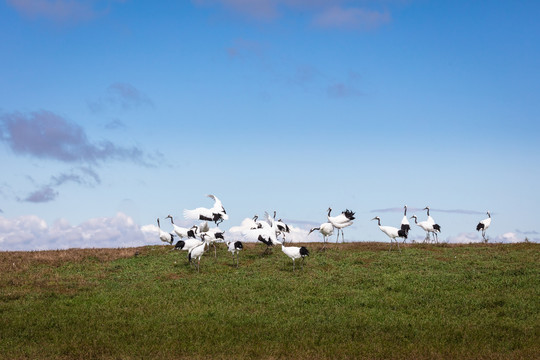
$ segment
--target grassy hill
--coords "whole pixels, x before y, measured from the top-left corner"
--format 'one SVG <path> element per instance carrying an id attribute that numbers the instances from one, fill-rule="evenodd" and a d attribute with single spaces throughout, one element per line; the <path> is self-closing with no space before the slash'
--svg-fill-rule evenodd
<path id="1" fill-rule="evenodd" d="M 249 243 L 240 255 L 240 268 L 236 268 L 222 244 L 215 259 L 210 252 L 203 256 L 200 273 L 188 265 L 185 252 L 171 252 L 167 246 L 120 249 L 79 249 L 63 251 L 23 252 L 0 252 L 0 357 L 4 359 L 183 359 L 233 358 L 308 359 L 340 358 L 431 359 L 540 359 L 540 245 L 527 243 L 508 245 L 409 245 L 400 253 L 387 251 L 389 244 L 375 243 L 332 244 L 327 251 L 318 252 L 319 244 L 306 244 L 312 253 L 303 270 L 292 271 L 292 261 L 276 247 L 271 255 L 261 256 L 263 246 Z"/>

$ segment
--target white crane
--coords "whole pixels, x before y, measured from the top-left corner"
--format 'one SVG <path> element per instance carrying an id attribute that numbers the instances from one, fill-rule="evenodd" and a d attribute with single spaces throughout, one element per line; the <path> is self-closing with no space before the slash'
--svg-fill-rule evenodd
<path id="1" fill-rule="evenodd" d="M 331 212 L 332 210 L 329 206 L 328 211 L 328 217 L 327 215 L 328 220 L 334 227 L 338 229 L 337 233 L 336 242 L 337 243 L 339 239 L 340 230 L 342 235 L 342 242 L 344 242 L 343 228 L 347 227 L 353 224 L 352 220 L 355 219 L 354 215 L 355 213 L 347 209 L 337 216 L 331 218 Z"/>
<path id="2" fill-rule="evenodd" d="M 217 225 L 223 221 L 228 220 L 228 216 L 220 200 L 216 196 L 212 195 L 206 195 L 214 200 L 214 206 L 210 209 L 202 207 L 197 208 L 192 210 L 184 210 L 183 214 L 186 219 L 196 220 L 211 221 Z"/>
<path id="3" fill-rule="evenodd" d="M 260 227 L 247 229 L 243 231 L 243 236 L 248 240 L 255 241 L 259 241 L 267 245 L 264 254 L 269 250 L 271 246 L 278 244 L 282 244 L 277 240 L 277 235 L 278 231 L 277 226 L 273 218 L 269 216 L 268 212 L 265 212 L 267 222 L 260 222 L 261 226 Z"/>
<path id="4" fill-rule="evenodd" d="M 231 241 L 226 243 L 228 248 L 228 251 L 231 252 L 233 259 L 233 263 L 236 255 L 236 264 L 238 268 L 238 253 L 243 249 L 243 245 L 242 242 L 238 241 Z"/>
<path id="5" fill-rule="evenodd" d="M 214 248 L 215 252 L 215 256 L 217 259 L 217 249 L 215 243 L 219 241 L 224 241 L 224 232 L 226 232 L 222 230 L 217 227 L 209 229 L 202 228 L 207 231 L 205 231 L 200 233 L 201 240 L 203 237 L 203 235 L 207 236 L 207 243 L 212 245 Z"/>
<path id="6" fill-rule="evenodd" d="M 160 228 L 160 222 L 159 218 L 157 218 L 157 222 L 159 231 L 159 236 L 161 241 L 165 242 L 172 245 L 174 236 L 173 234 L 165 232 Z"/>
<path id="7" fill-rule="evenodd" d="M 487 238 L 485 237 L 485 233 L 486 231 L 489 227 L 491 223 L 491 216 L 489 211 L 487 211 L 488 218 L 485 219 L 479 222 L 476 228 L 477 231 L 482 230 L 482 234 L 483 240 L 487 242 Z"/>
<path id="8" fill-rule="evenodd" d="M 410 230 L 410 224 L 407 217 L 407 205 L 405 205 L 404 208 L 404 215 L 401 222 L 401 230 L 404 230 L 408 235 L 408 233 Z"/>
<path id="9" fill-rule="evenodd" d="M 177 250 L 188 251 L 197 246 L 198 246 L 203 243 L 203 241 L 199 239 L 193 238 L 189 238 L 189 239 L 177 241 L 173 250 Z"/>
<path id="10" fill-rule="evenodd" d="M 287 256 L 293 260 L 293 272 L 295 269 L 295 260 L 299 258 L 302 258 L 302 270 L 305 257 L 309 256 L 309 252 L 307 248 L 302 246 L 302 247 L 291 246 L 287 247 L 286 247 L 282 244 L 281 243 L 282 250 Z"/>
<path id="11" fill-rule="evenodd" d="M 427 206 L 423 209 L 426 210 L 427 210 L 427 217 L 428 215 L 427 221 L 432 225 L 433 229 L 434 240 L 438 243 L 438 237 L 437 232 L 441 232 L 441 228 L 439 224 L 438 225 L 430 215 L 430 210 L 429 206 Z"/>
<path id="12" fill-rule="evenodd" d="M 313 231 L 317 230 L 323 235 L 323 239 L 324 243 L 323 248 L 321 248 L 321 250 L 325 249 L 328 239 L 328 237 L 332 235 L 334 227 L 331 223 L 327 222 L 322 224 L 318 227 L 313 228 L 309 230 L 308 237 Z"/>
<path id="13" fill-rule="evenodd" d="M 195 238 L 198 228 L 195 224 L 192 228 L 186 228 L 175 225 L 174 222 L 173 218 L 170 214 L 165 218 L 169 218 L 173 227 L 173 229 L 176 234 L 180 239 L 187 238 Z"/>
<path id="14" fill-rule="evenodd" d="M 381 231 L 387 235 L 390 239 L 391 246 L 390 247 L 389 251 L 392 249 L 393 241 L 395 241 L 397 245 L 399 251 L 401 252 L 401 250 L 399 246 L 399 242 L 395 239 L 399 237 L 406 239 L 407 239 L 407 232 L 401 229 L 395 228 L 397 227 L 387 226 L 381 226 L 381 219 L 377 216 L 372 219 L 372 220 L 376 220 L 378 221 L 378 225 Z"/>
<path id="15" fill-rule="evenodd" d="M 258 221 L 258 215 L 253 215 L 255 216 L 251 219 L 245 219 L 245 222 L 242 223 L 243 226 L 244 224 L 250 228 L 251 229 L 263 228 L 263 223 Z"/>
<path id="16" fill-rule="evenodd" d="M 193 259 L 197 259 L 197 271 L 200 272 L 200 260 L 205 251 L 206 242 L 205 244 L 204 240 L 201 244 L 193 248 L 188 251 L 188 260 L 191 264 L 193 260 Z"/>
<path id="17" fill-rule="evenodd" d="M 274 217 L 273 217 L 276 224 L 277 230 L 278 228 L 278 234 L 276 235 L 280 235 L 283 237 L 283 241 L 285 241 L 285 233 L 290 233 L 290 229 L 287 224 L 285 224 L 282 220 L 282 219 L 275 220 L 276 216 L 276 211 L 274 211 Z"/>
<path id="18" fill-rule="evenodd" d="M 417 221 L 417 217 L 418 216 L 414 215 L 410 218 L 412 219 L 413 217 L 415 220 L 415 224 L 420 227 L 426 232 L 426 236 L 424 240 L 424 242 L 429 242 L 430 238 L 430 233 L 434 233 L 435 231 L 432 224 L 426 220 L 426 221 L 419 222 Z"/>

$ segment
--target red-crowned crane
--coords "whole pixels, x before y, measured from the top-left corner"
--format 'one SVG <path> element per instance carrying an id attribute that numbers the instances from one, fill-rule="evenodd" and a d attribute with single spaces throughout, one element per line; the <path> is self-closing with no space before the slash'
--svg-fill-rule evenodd
<path id="1" fill-rule="evenodd" d="M 432 224 L 426 220 L 426 221 L 419 222 L 417 221 L 417 217 L 418 216 L 414 215 L 410 219 L 414 218 L 415 222 L 416 225 L 420 227 L 426 232 L 426 236 L 424 240 L 424 242 L 429 242 L 430 240 L 430 233 L 434 233 L 435 231 Z"/>
<path id="2" fill-rule="evenodd" d="M 482 234 L 483 240 L 487 242 L 487 238 L 485 237 L 485 233 L 486 231 L 489 227 L 491 223 L 491 216 L 489 211 L 487 211 L 488 218 L 485 219 L 479 222 L 476 228 L 477 231 L 482 230 Z"/>
<path id="3" fill-rule="evenodd" d="M 377 216 L 372 219 L 372 220 L 376 220 L 378 221 L 378 225 L 381 231 L 387 235 L 390 239 L 391 246 L 390 247 L 389 251 L 391 250 L 394 240 L 396 243 L 399 251 L 401 252 L 401 250 L 399 246 L 399 242 L 395 239 L 399 237 L 406 239 L 407 239 L 407 234 L 404 230 L 389 226 L 381 226 L 381 222 L 380 218 Z"/>
<path id="4" fill-rule="evenodd" d="M 218 242 L 225 241 L 224 236 L 224 232 L 226 232 L 222 230 L 217 227 L 213 228 L 209 228 L 207 229 L 203 227 L 205 231 L 200 233 L 201 238 L 202 240 L 203 235 L 207 235 L 207 240 L 206 240 L 209 245 L 210 245 L 211 243 L 214 248 L 215 252 L 215 258 L 217 258 L 217 249 L 215 243 Z"/>
<path id="5" fill-rule="evenodd" d="M 190 228 L 186 228 L 175 225 L 174 222 L 173 218 L 170 214 L 165 218 L 169 218 L 173 227 L 173 229 L 176 234 L 180 239 L 187 238 L 196 238 L 196 234 L 198 230 L 198 228 L 195 224 L 194 226 Z"/>
<path id="6" fill-rule="evenodd" d="M 334 227 L 338 229 L 337 233 L 336 242 L 337 243 L 339 239 L 340 230 L 342 235 L 342 242 L 344 242 L 343 228 L 347 227 L 353 224 L 352 220 L 355 219 L 354 215 L 355 213 L 347 209 L 337 216 L 333 217 L 331 215 L 332 210 L 329 206 L 328 211 L 328 217 L 327 215 L 328 220 Z"/>
<path id="7" fill-rule="evenodd" d="M 285 236 L 286 233 L 290 233 L 290 229 L 287 224 L 285 224 L 282 220 L 282 219 L 275 220 L 276 216 L 276 211 L 274 211 L 274 215 L 273 217 L 276 224 L 277 230 L 278 228 L 278 234 L 276 235 L 280 235 L 283 237 L 283 241 L 285 241 Z"/>
<path id="8" fill-rule="evenodd" d="M 243 232 L 243 236 L 248 240 L 255 241 L 259 241 L 265 244 L 267 247 L 263 253 L 263 255 L 267 253 L 271 246 L 282 243 L 278 241 L 277 236 L 278 231 L 277 226 L 273 218 L 265 211 L 266 222 L 259 222 L 260 226 L 255 228 L 245 229 Z"/>
<path id="9" fill-rule="evenodd" d="M 426 210 L 427 210 L 427 217 L 428 215 L 427 222 L 430 223 L 432 225 L 433 229 L 434 240 L 438 243 L 438 236 L 437 232 L 441 232 L 441 228 L 439 224 L 438 225 L 430 215 L 430 210 L 429 206 L 427 206 L 423 209 Z"/>
<path id="10" fill-rule="evenodd" d="M 202 207 L 197 208 L 192 210 L 184 210 L 184 217 L 187 219 L 195 220 L 212 221 L 217 225 L 223 221 L 228 220 L 228 216 L 220 200 L 216 196 L 212 195 L 206 195 L 214 200 L 214 206 L 210 209 Z"/>
<path id="11" fill-rule="evenodd" d="M 324 244 L 321 250 L 325 249 L 328 239 L 328 237 L 332 235 L 334 227 L 331 223 L 327 222 L 322 224 L 318 227 L 313 228 L 309 231 L 308 235 L 312 233 L 313 231 L 318 230 L 323 236 L 323 237 Z"/>
<path id="12" fill-rule="evenodd" d="M 238 263 L 238 253 L 243 249 L 243 245 L 242 242 L 238 241 L 229 241 L 231 242 L 226 242 L 228 249 L 229 252 L 231 252 L 233 259 L 233 264 L 236 256 L 236 263 L 237 267 L 239 266 Z"/>
<path id="13" fill-rule="evenodd" d="M 404 230 L 406 233 L 407 235 L 410 230 L 410 224 L 407 217 L 407 205 L 405 205 L 404 208 L 404 215 L 401 222 L 401 230 Z M 402 241 L 405 242 L 405 241 L 406 240 Z"/>
<path id="14" fill-rule="evenodd" d="M 309 252 L 307 248 L 303 246 L 301 247 L 292 246 L 286 247 L 282 244 L 281 243 L 282 250 L 287 256 L 293 260 L 293 272 L 295 269 L 295 260 L 299 258 L 302 258 L 302 270 L 305 257 L 309 256 Z"/>
<path id="15" fill-rule="evenodd" d="M 193 259 L 197 259 L 197 271 L 200 272 L 200 260 L 205 251 L 206 242 L 203 240 L 202 244 L 199 245 L 189 250 L 188 255 L 188 260 L 191 264 L 193 260 Z"/>
<path id="16" fill-rule="evenodd" d="M 164 242 L 172 245 L 174 237 L 174 235 L 170 233 L 164 232 L 160 227 L 160 222 L 159 218 L 157 218 L 157 222 L 159 231 L 159 234 L 160 240 Z"/>

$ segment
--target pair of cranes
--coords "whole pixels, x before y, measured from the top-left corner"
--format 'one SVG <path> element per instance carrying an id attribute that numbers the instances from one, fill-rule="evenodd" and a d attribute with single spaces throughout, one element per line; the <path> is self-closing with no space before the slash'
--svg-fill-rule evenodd
<path id="1" fill-rule="evenodd" d="M 323 248 L 321 250 L 325 249 L 329 236 L 333 235 L 334 228 L 338 229 L 337 230 L 336 243 L 338 242 L 339 238 L 340 231 L 342 235 L 342 242 L 344 242 L 343 228 L 350 226 L 353 224 L 354 217 L 355 213 L 351 210 L 347 209 L 337 216 L 332 217 L 331 214 L 332 209 L 333 208 L 329 207 L 327 216 L 328 222 L 322 224 L 318 227 L 313 228 L 309 231 L 308 235 L 316 230 L 320 232 L 323 236 L 324 242 Z"/>

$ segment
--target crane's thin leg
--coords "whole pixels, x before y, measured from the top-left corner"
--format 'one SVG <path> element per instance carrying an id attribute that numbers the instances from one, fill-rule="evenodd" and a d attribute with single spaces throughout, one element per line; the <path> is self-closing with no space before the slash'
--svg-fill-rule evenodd
<path id="1" fill-rule="evenodd" d="M 213 243 L 213 245 L 215 252 L 215 258 L 217 258 L 217 249 L 215 243 Z"/>
<path id="2" fill-rule="evenodd" d="M 305 257 L 302 257 L 302 271 L 304 268 L 304 263 Z"/>
<path id="3" fill-rule="evenodd" d="M 396 238 L 396 243 L 399 251 L 401 254 L 401 251 L 398 240 Z"/>
<path id="4" fill-rule="evenodd" d="M 295 261 L 293 258 L 293 271 L 295 271 Z"/>

